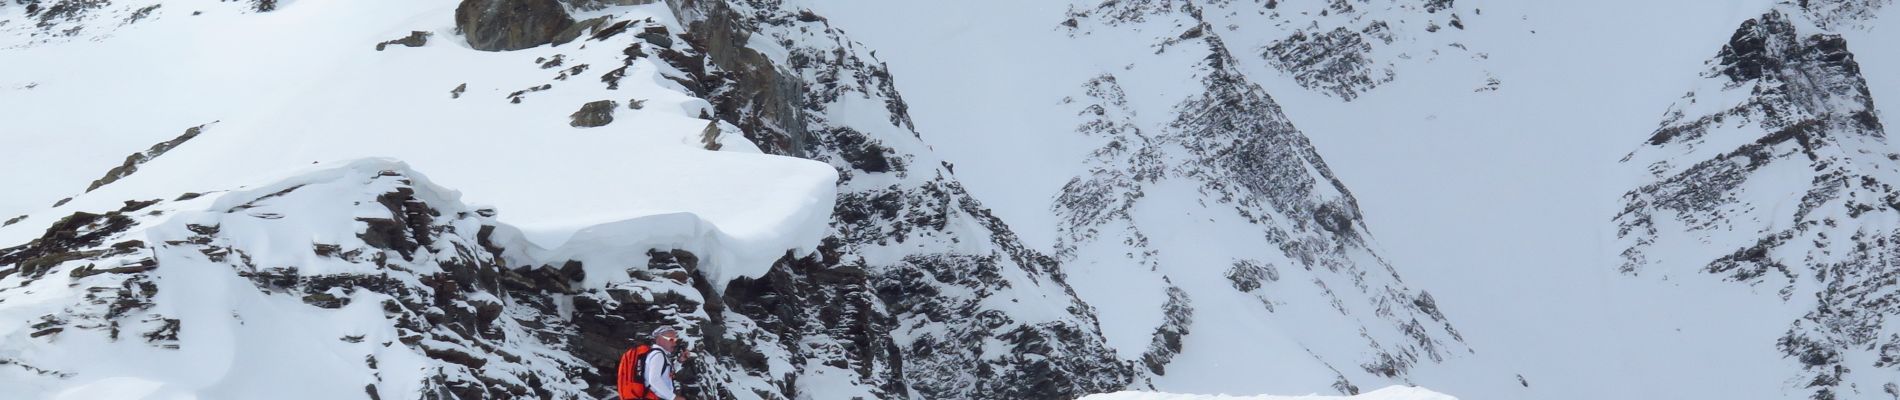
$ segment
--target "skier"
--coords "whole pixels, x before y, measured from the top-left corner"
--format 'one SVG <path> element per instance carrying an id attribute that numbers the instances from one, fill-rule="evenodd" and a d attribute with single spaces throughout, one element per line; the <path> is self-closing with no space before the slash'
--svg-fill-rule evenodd
<path id="1" fill-rule="evenodd" d="M 675 364 L 684 362 L 688 356 L 681 343 L 676 330 L 667 326 L 661 326 L 653 331 L 651 335 L 652 345 L 640 345 L 624 353 L 621 359 L 617 384 L 621 400 L 685 400 L 683 396 L 676 393 L 676 384 L 674 380 Z M 668 354 L 677 354 L 677 360 L 669 360 Z"/>

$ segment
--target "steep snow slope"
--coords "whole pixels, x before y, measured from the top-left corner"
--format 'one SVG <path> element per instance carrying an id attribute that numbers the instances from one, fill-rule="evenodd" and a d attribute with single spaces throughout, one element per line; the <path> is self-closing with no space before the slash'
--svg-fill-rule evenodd
<path id="1" fill-rule="evenodd" d="M 1183 390 L 1240 392 L 1285 389 L 1245 378 L 1263 371 L 1290 387 L 1330 381 L 1336 391 L 1354 394 L 1361 383 L 1416 380 L 1414 373 L 1473 353 L 1430 295 L 1410 290 L 1373 250 L 1352 195 L 1268 95 L 1231 63 L 1236 58 L 1203 9 L 1191 3 L 1126 2 L 1073 12 L 1076 40 L 1151 45 L 1100 55 L 1102 64 L 1129 62 L 1134 70 L 1108 72 L 1090 83 L 1086 95 L 1074 97 L 1079 133 L 1102 138 L 1090 171 L 1070 183 L 1052 207 L 1061 218 L 1056 252 L 1076 278 L 1078 293 L 1104 312 L 1104 331 L 1127 356 L 1137 356 L 1158 377 L 1155 385 Z M 1475 385 L 1516 386 L 1510 372 L 1473 368 L 1458 375 Z"/>
<path id="2" fill-rule="evenodd" d="M 1116 359 L 1102 339 L 1094 312 L 1076 296 L 1053 259 L 1019 240 L 1012 229 L 970 194 L 913 129 L 907 105 L 895 90 L 890 72 L 871 53 L 831 26 L 827 18 L 791 2 L 747 1 L 727 3 L 700 3 L 687 11 L 694 15 L 693 34 L 707 46 L 710 67 L 704 90 L 716 101 L 719 117 L 743 127 L 767 152 L 823 160 L 841 171 L 839 201 L 821 267 L 859 272 L 892 319 L 870 327 L 895 344 L 902 367 L 887 372 L 908 383 L 913 394 L 929 398 L 1007 397 L 1060 398 L 1127 387 L 1134 378 L 1129 363 Z"/>
<path id="3" fill-rule="evenodd" d="M 1469 351 L 1429 296 L 1407 288 L 1372 250 L 1352 197 L 1243 69 L 1267 65 L 1251 44 L 1232 44 L 1226 17 L 1240 12 L 1217 7 L 1205 12 L 1197 2 L 1076 2 L 1069 6 L 905 3 L 887 7 L 821 3 L 823 11 L 840 13 L 840 25 L 873 30 L 865 39 L 913 69 L 897 71 L 901 88 L 924 95 L 911 108 L 939 123 L 922 134 L 959 160 L 959 172 L 1002 204 L 1000 213 L 1027 232 L 1055 228 L 1052 248 L 1082 299 L 1098 310 L 1109 343 L 1167 390 L 1249 392 L 1328 390 L 1350 392 L 1364 384 L 1459 376 L 1465 384 L 1502 394 L 1521 387 L 1510 370 L 1470 359 Z M 909 70 L 952 79 L 911 83 Z M 929 21 L 928 29 L 912 33 L 911 17 Z M 1005 118 L 973 119 L 961 116 L 993 112 Z M 973 62 L 968 60 L 1020 60 L 1025 62 Z"/>
<path id="4" fill-rule="evenodd" d="M 1724 44 L 1741 21 L 1759 16 L 1773 1 L 1708 2 L 1680 1 L 1521 2 L 1467 0 L 1454 3 L 1465 30 L 1440 30 L 1471 52 L 1400 67 L 1396 78 L 1347 102 L 1313 91 L 1261 59 L 1239 56 L 1237 63 L 1280 104 L 1358 201 L 1369 230 L 1413 289 L 1427 289 L 1464 336 L 1486 357 L 1521 369 L 1535 398 L 1744 398 L 1777 391 L 1786 375 L 1766 366 L 1785 362 L 1770 346 L 1787 324 L 1762 318 L 1756 312 L 1779 302 L 1721 282 L 1650 281 L 1619 276 L 1612 218 L 1622 208 L 1615 199 L 1631 187 L 1619 177 L 1618 159 L 1655 130 L 1656 115 L 1689 88 L 1710 53 Z M 1042 209 L 1095 146 L 1085 136 L 1066 134 L 1071 127 L 1049 118 L 1075 90 L 1059 84 L 1095 77 L 1087 54 L 1098 51 L 1067 40 L 1056 13 L 1098 2 L 1012 4 L 903 2 L 821 3 L 837 24 L 860 34 L 890 64 L 925 136 L 954 163 L 968 185 L 1031 238 L 1058 225 Z M 1230 34 L 1217 29 L 1236 54 L 1284 36 Z M 1891 40 L 1888 30 L 1869 19 L 1855 23 L 1868 30 L 1841 32 L 1852 40 Z M 1878 2 L 1809 2 L 1817 6 L 1894 12 Z M 1863 64 L 1895 59 L 1886 48 L 1858 46 Z M 1208 13 L 1209 19 L 1236 18 L 1242 30 L 1276 27 L 1225 13 Z M 1868 74 L 1875 98 L 1893 83 L 1890 74 Z M 1262 6 L 1261 2 L 1212 2 L 1205 7 L 1231 9 Z M 1427 54 L 1433 45 L 1392 46 L 1411 54 Z M 1342 2 L 1363 10 L 1387 10 L 1376 2 Z M 1479 90 L 1488 73 L 1502 83 L 1497 90 Z M 1150 91 L 1127 89 L 1128 98 L 1151 96 Z M 902 79 L 917 74 L 955 79 Z M 1446 385 L 1439 390 L 1481 397 Z M 1129 64 L 1107 65 L 1119 75 Z M 1752 367 L 1707 368 L 1712 364 Z"/>
<path id="5" fill-rule="evenodd" d="M 1889 183 L 1900 177 L 1900 156 L 1886 139 L 1884 125 L 1851 44 L 1822 26 L 1852 26 L 1858 19 L 1848 11 L 1863 4 L 1821 2 L 1783 5 L 1741 25 L 1712 60 L 1697 87 L 1671 107 L 1659 129 L 1623 162 L 1644 172 L 1643 183 L 1624 196 L 1625 210 L 1617 216 L 1622 272 L 1656 279 L 1699 280 L 1714 278 L 1747 284 L 1758 297 L 1781 301 L 1749 309 L 1765 325 L 1735 334 L 1780 333 L 1741 351 L 1777 350 L 1782 360 L 1762 367 L 1788 378 L 1782 384 L 1787 394 L 1818 399 L 1851 398 L 1897 393 L 1891 353 L 1900 349 L 1900 337 L 1884 324 L 1894 290 L 1891 277 L 1896 203 L 1900 198 Z"/>

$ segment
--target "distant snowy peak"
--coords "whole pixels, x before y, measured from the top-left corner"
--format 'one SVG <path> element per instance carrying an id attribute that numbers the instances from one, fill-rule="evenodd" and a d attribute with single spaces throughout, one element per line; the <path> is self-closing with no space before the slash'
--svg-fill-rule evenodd
<path id="1" fill-rule="evenodd" d="M 1400 77 L 1407 65 L 1415 60 L 1428 62 L 1444 56 L 1486 58 L 1453 39 L 1451 32 L 1468 29 L 1461 10 L 1450 0 L 1337 0 L 1325 2 L 1282 2 L 1269 0 L 1263 5 L 1272 27 L 1289 33 L 1262 46 L 1257 53 L 1270 65 L 1295 79 L 1301 86 L 1349 101 Z M 1215 7 L 1224 8 L 1226 29 L 1242 31 L 1261 10 L 1244 7 L 1249 2 L 1224 2 Z"/>
<path id="2" fill-rule="evenodd" d="M 1104 2 L 1103 7 L 1117 10 L 1106 18 L 1128 21 L 1140 20 L 1144 14 L 1167 10 L 1190 10 L 1194 17 L 1208 22 L 1208 28 L 1227 37 L 1231 52 L 1264 64 L 1308 90 L 1349 102 L 1401 77 L 1409 64 L 1446 58 L 1487 59 L 1487 53 L 1473 51 L 1458 40 L 1459 32 L 1467 29 L 1466 15 L 1482 12 L 1476 9 L 1463 9 L 1452 0 L 1210 1 L 1175 0 Z M 1496 90 L 1495 78 L 1477 89 Z M 1191 30 L 1183 35 L 1199 35 Z"/>
<path id="3" fill-rule="evenodd" d="M 1713 60 L 1698 87 L 1672 107 L 1645 145 L 1624 158 L 1625 163 L 1644 168 L 1654 181 L 1624 196 L 1627 208 L 1619 217 L 1621 237 L 1630 240 L 1622 271 L 1641 274 L 1651 264 L 1681 264 L 1682 259 L 1654 259 L 1647 254 L 1650 248 L 1682 248 L 1655 244 L 1659 217 L 1681 222 L 1676 230 L 1709 233 L 1741 229 L 1762 229 L 1793 216 L 1796 221 L 1826 218 L 1827 213 L 1809 215 L 1824 204 L 1843 199 L 1858 214 L 1866 207 L 1881 206 L 1895 163 L 1858 64 L 1840 36 L 1823 33 L 1801 17 L 1776 10 L 1744 23 Z M 1798 209 L 1786 210 L 1746 206 L 1751 203 L 1775 201 L 1793 187 L 1801 187 Z M 1755 278 L 1770 265 L 1753 265 L 1740 271 L 1737 278 Z M 1735 267 L 1711 265 L 1710 270 L 1725 271 Z"/>
<path id="4" fill-rule="evenodd" d="M 1373 248 L 1355 199 L 1270 95 L 1243 72 L 1222 31 L 1204 19 L 1204 10 L 1194 2 L 1124 1 L 1071 11 L 1068 25 L 1080 46 L 1096 48 L 1148 37 L 1154 50 L 1124 49 L 1098 55 L 1117 67 L 1087 81 L 1066 101 L 1077 117 L 1077 133 L 1096 142 L 1087 173 L 1070 180 L 1052 207 L 1059 220 L 1056 253 L 1082 298 L 1100 311 L 1105 332 L 1123 357 L 1140 362 L 1156 382 L 1204 379 L 1224 372 L 1207 370 L 1205 365 L 1176 365 L 1176 359 L 1213 352 L 1229 358 L 1270 357 L 1324 371 L 1302 379 L 1302 387 L 1331 387 L 1342 394 L 1358 393 L 1360 385 L 1408 382 L 1413 372 L 1471 352 L 1428 294 L 1409 289 Z M 1235 334 L 1255 338 L 1243 351 L 1220 337 Z M 1262 327 L 1236 320 L 1271 321 L 1282 328 Z"/>
<path id="5" fill-rule="evenodd" d="M 1893 0 L 1791 0 L 1785 2 L 1800 8 L 1815 19 L 1820 26 L 1833 29 L 1854 28 L 1862 28 L 1873 19 L 1876 13 L 1883 7 L 1889 5 Z"/>
<path id="6" fill-rule="evenodd" d="M 1858 64 L 1841 36 L 1829 33 L 1794 7 L 1785 5 L 1744 23 L 1712 61 L 1697 88 L 1672 107 L 1661 127 L 1623 162 L 1642 171 L 1643 183 L 1623 196 L 1624 210 L 1616 216 L 1624 273 L 1664 277 L 1709 273 L 1727 280 L 1774 289 L 1795 311 L 1759 310 L 1765 318 L 1792 318 L 1788 331 L 1772 344 L 1790 360 L 1791 386 L 1808 391 L 1815 400 L 1894 395 L 1900 339 L 1884 321 L 1900 315 L 1896 269 L 1900 261 L 1900 189 L 1900 155 L 1893 152 Z"/>

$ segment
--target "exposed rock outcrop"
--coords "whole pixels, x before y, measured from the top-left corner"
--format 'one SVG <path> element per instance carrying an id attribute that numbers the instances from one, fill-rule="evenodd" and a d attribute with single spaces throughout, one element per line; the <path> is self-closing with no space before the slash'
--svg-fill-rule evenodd
<path id="1" fill-rule="evenodd" d="M 600 100 L 585 104 L 577 111 L 570 115 L 570 125 L 579 128 L 587 128 L 604 126 L 614 121 L 613 115 L 618 106 L 617 102 L 610 100 Z"/>
<path id="2" fill-rule="evenodd" d="M 409 35 L 402 38 L 381 42 L 376 45 L 376 51 L 383 51 L 388 45 L 401 45 L 407 47 L 420 47 L 425 45 L 432 33 L 425 31 L 412 31 Z"/>
<path id="3" fill-rule="evenodd" d="M 1834 29 L 1860 27 L 1865 23 L 1873 19 L 1881 8 L 1890 4 L 1893 0 L 1784 0 L 1784 2 L 1796 6 L 1813 18 L 1820 27 Z"/>
<path id="4" fill-rule="evenodd" d="M 863 271 L 865 285 L 845 288 L 852 297 L 881 303 L 890 316 L 868 318 L 870 332 L 887 332 L 897 340 L 890 353 L 855 351 L 840 353 L 842 360 L 859 363 L 849 378 L 885 397 L 920 396 L 924 398 L 1064 398 L 1127 387 L 1133 379 L 1133 363 L 1117 360 L 1103 342 L 1090 309 L 1075 298 L 1054 260 L 1024 245 L 1006 225 L 970 196 L 919 138 L 887 68 L 823 18 L 807 10 L 775 1 L 750 0 L 726 2 L 682 2 L 682 18 L 689 23 L 691 44 L 698 54 L 659 54 L 662 59 L 697 77 L 691 86 L 714 102 L 716 117 L 737 126 L 765 152 L 824 161 L 840 170 L 839 197 L 824 257 L 818 260 L 826 270 Z M 753 43 L 779 43 L 787 46 L 781 59 L 749 47 Z M 846 122 L 844 115 L 882 115 L 876 122 Z M 1040 308 L 1032 315 L 1004 310 L 1011 303 Z M 815 331 L 809 334 L 850 341 L 850 335 Z"/>
<path id="5" fill-rule="evenodd" d="M 462 32 L 468 44 L 474 49 L 488 51 L 510 51 L 531 48 L 551 43 L 557 35 L 576 23 L 559 0 L 463 0 L 457 8 L 455 17 L 457 29 Z"/>
<path id="6" fill-rule="evenodd" d="M 1623 273 L 1662 279 L 1707 274 L 1726 280 L 1773 289 L 1781 300 L 1808 309 L 1795 315 L 1760 309 L 1761 318 L 1791 318 L 1790 328 L 1772 346 L 1799 364 L 1788 384 L 1815 399 L 1886 397 L 1894 393 L 1890 381 L 1900 369 L 1900 337 L 1885 320 L 1900 316 L 1900 233 L 1891 222 L 1900 219 L 1900 157 L 1889 143 L 1860 66 L 1844 39 L 1800 15 L 1803 9 L 1788 4 L 1743 23 L 1711 61 L 1700 85 L 1672 107 L 1660 127 L 1622 162 L 1645 171 L 1647 180 L 1623 196 L 1624 209 L 1616 218 Z M 1853 2 L 1802 2 L 1805 6 L 1844 5 Z"/>
<path id="7" fill-rule="evenodd" d="M 1355 197 L 1270 95 L 1247 75 L 1212 16 L 1225 13 L 1193 2 L 1121 1 L 1073 11 L 1067 27 L 1076 40 L 1124 40 L 1134 34 L 1152 37 L 1157 50 L 1111 54 L 1133 69 L 1185 59 L 1196 61 L 1170 74 L 1126 74 L 1117 67 L 1083 83 L 1078 93 L 1065 100 L 1077 115 L 1076 133 L 1098 145 L 1086 161 L 1087 171 L 1068 182 L 1051 208 L 1057 217 L 1056 259 L 1076 269 L 1114 278 L 1071 279 L 1084 301 L 1104 305 L 1102 315 L 1140 314 L 1160 323 L 1111 333 L 1130 336 L 1147 335 L 1150 340 L 1138 359 L 1152 377 L 1178 372 L 1167 365 L 1200 330 L 1188 329 L 1199 319 L 1194 310 L 1209 308 L 1248 312 L 1212 318 L 1260 318 L 1299 314 L 1302 327 L 1260 347 L 1276 346 L 1305 351 L 1314 365 L 1333 369 L 1339 380 L 1332 385 L 1346 395 L 1371 382 L 1410 383 L 1414 372 L 1472 352 L 1449 319 L 1417 301 L 1425 296 L 1408 286 L 1372 245 Z M 1181 85 L 1175 82 L 1194 82 L 1174 97 L 1127 93 L 1124 86 Z M 1341 336 L 1362 336 L 1366 345 L 1347 350 L 1323 348 Z M 1183 245 L 1177 238 L 1201 236 L 1218 226 L 1225 234 Z M 1239 302 L 1209 290 L 1232 290 L 1248 294 Z M 1326 34 L 1338 41 L 1361 41 L 1351 32 Z M 1232 268 L 1199 264 L 1211 259 L 1230 260 Z M 1137 115 L 1136 110 L 1166 110 L 1161 114 Z M 1296 301 L 1285 293 L 1310 293 Z M 1238 7 L 1244 4 L 1212 2 L 1216 6 Z M 1151 31 L 1155 26 L 1171 26 L 1173 30 Z M 1358 2 L 1333 2 L 1347 8 Z M 1308 43 L 1325 47 L 1343 43 Z"/>
<path id="8" fill-rule="evenodd" d="M 136 172 L 139 166 L 168 152 L 201 134 L 209 124 L 189 128 L 176 138 L 155 144 L 145 151 L 128 155 L 120 166 L 115 167 L 105 173 L 105 175 L 89 184 L 85 191 L 89 192 L 117 181 Z"/>

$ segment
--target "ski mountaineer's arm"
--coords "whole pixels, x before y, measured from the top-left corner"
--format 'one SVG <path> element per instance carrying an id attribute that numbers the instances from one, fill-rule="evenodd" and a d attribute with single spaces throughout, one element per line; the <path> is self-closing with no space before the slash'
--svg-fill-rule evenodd
<path id="1" fill-rule="evenodd" d="M 675 393 L 674 383 L 670 375 L 671 365 L 664 352 L 657 349 L 648 353 L 644 365 L 649 366 L 645 370 L 644 380 L 648 391 L 661 399 L 673 400 L 679 398 Z"/>

